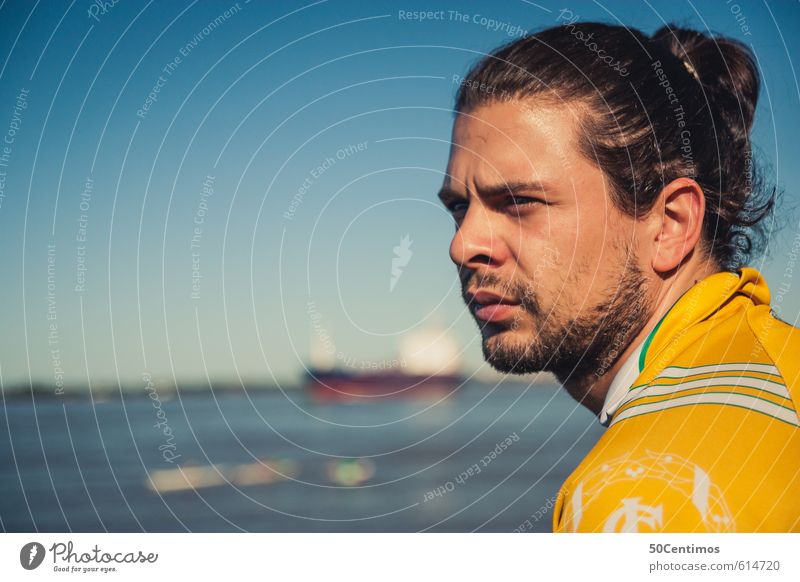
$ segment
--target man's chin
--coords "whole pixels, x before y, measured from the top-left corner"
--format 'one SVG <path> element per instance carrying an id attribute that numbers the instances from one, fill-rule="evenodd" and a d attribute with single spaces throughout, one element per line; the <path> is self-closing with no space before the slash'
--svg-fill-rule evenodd
<path id="1" fill-rule="evenodd" d="M 514 336 L 519 334 L 514 330 L 504 330 L 484 338 L 482 345 L 484 359 L 494 369 L 502 373 L 521 374 L 528 374 L 543 371 L 546 364 L 540 358 L 536 357 L 531 349 L 533 345 L 530 341 L 526 342 Z"/>

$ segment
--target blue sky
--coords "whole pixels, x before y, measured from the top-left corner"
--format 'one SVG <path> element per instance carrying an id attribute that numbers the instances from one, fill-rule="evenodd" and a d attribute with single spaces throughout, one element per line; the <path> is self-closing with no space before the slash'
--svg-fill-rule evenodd
<path id="1" fill-rule="evenodd" d="M 464 309 L 447 251 L 452 223 L 435 199 L 447 159 L 455 74 L 463 75 L 479 56 L 511 38 L 506 31 L 554 25 L 562 3 L 500 2 L 137 2 L 75 2 L 4 1 L 0 7 L 0 134 L 12 135 L 0 200 L 0 231 L 5 281 L 0 309 L 0 374 L 6 387 L 30 379 L 51 384 L 60 372 L 67 384 L 139 382 L 143 371 L 165 378 L 202 379 L 292 380 L 307 358 L 315 320 L 334 339 L 337 350 L 362 360 L 394 359 L 401 332 L 433 323 L 450 326 L 462 344 L 467 369 L 482 365 L 476 327 Z M 797 206 L 800 111 L 794 59 L 800 37 L 800 7 L 790 2 L 770 6 L 719 1 L 714 3 L 650 2 L 571 3 L 570 9 L 581 18 L 626 24 L 650 33 L 669 20 L 739 38 L 754 48 L 765 76 L 754 132 L 759 158 L 769 165 L 768 177 L 786 192 L 781 216 L 786 226 L 772 237 L 769 256 L 755 261 L 775 290 L 780 281 L 791 285 L 781 297 L 781 317 L 794 323 L 800 311 L 796 265 L 788 277 L 791 244 L 800 231 Z M 412 255 L 393 291 L 389 287 L 392 251 L 409 234 Z M 402 18 L 399 11 L 443 10 L 446 18 L 421 22 Z M 309 300 L 319 319 L 310 318 Z"/>

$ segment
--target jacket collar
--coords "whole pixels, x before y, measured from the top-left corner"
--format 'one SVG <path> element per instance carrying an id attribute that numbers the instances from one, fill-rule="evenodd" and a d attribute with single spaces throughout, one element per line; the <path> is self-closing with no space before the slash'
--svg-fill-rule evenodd
<path id="1" fill-rule="evenodd" d="M 734 296 L 739 295 L 747 297 L 755 305 L 770 304 L 770 292 L 761 274 L 755 268 L 743 267 L 734 272 L 719 272 L 702 279 L 683 294 L 663 317 L 645 341 L 640 355 L 639 366 L 640 372 L 653 371 L 657 373 L 669 364 L 674 355 L 674 350 L 665 349 L 680 339 L 693 325 L 711 318 L 723 310 Z"/>
<path id="2" fill-rule="evenodd" d="M 661 319 L 648 336 L 627 359 L 609 387 L 599 419 L 602 426 L 608 426 L 614 414 L 628 396 L 628 391 L 633 385 L 648 382 L 670 364 L 675 351 L 665 349 L 679 340 L 692 325 L 709 318 L 720 312 L 735 294 L 746 295 L 755 305 L 770 304 L 770 292 L 759 271 L 745 266 L 736 272 L 720 272 L 703 279 L 684 293 Z M 648 374 L 642 375 L 646 368 Z"/>

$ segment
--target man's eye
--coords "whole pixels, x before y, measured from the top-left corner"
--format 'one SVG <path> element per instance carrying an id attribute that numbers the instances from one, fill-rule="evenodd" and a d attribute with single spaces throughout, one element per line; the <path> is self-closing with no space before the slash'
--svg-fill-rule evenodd
<path id="1" fill-rule="evenodd" d="M 521 196 L 510 196 L 508 199 L 509 203 L 513 205 L 519 206 L 534 203 L 538 203 L 542 201 L 537 198 Z"/>
<path id="2" fill-rule="evenodd" d="M 465 201 L 452 201 L 447 204 L 447 208 L 451 214 L 456 214 L 467 211 L 466 210 L 469 204 Z"/>
<path id="3" fill-rule="evenodd" d="M 522 196 L 512 196 L 507 197 L 507 206 L 513 211 L 517 212 L 523 209 L 543 202 L 541 199 L 537 198 Z"/>

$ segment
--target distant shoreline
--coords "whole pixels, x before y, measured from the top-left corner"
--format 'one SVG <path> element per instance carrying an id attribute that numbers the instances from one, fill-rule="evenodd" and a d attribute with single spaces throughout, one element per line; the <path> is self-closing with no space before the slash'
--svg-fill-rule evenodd
<path id="1" fill-rule="evenodd" d="M 57 391 L 55 386 L 50 386 L 42 384 L 20 385 L 3 388 L 1 392 L 4 398 L 9 399 L 39 398 L 58 399 L 89 399 L 90 397 L 115 398 L 122 396 L 148 398 L 148 392 L 142 388 L 127 385 L 119 386 L 111 386 L 105 385 L 98 387 L 75 386 L 62 388 Z M 281 385 L 249 384 L 239 384 L 221 383 L 210 386 L 194 384 L 159 386 L 158 393 L 163 399 L 178 396 L 208 395 L 212 393 L 218 394 L 267 393 L 285 391 L 297 391 L 302 389 L 302 385 L 295 383 Z"/>
<path id="2" fill-rule="evenodd" d="M 125 397 L 148 398 L 150 394 L 143 387 L 131 384 L 119 385 L 104 384 L 97 386 L 92 386 L 91 390 L 85 385 L 64 386 L 58 389 L 53 385 L 34 383 L 29 385 L 22 384 L 1 388 L 0 393 L 5 400 L 44 399 L 81 399 L 100 398 L 105 399 Z M 288 392 L 303 392 L 305 387 L 303 382 L 288 382 L 284 384 L 275 384 L 216 382 L 210 384 L 191 382 L 159 385 L 157 392 L 161 399 L 217 394 L 221 395 L 240 394 L 257 394 Z M 557 382 L 549 379 L 507 377 L 494 381 L 473 378 L 464 384 L 471 389 L 477 387 L 490 389 L 496 385 L 524 387 L 529 385 L 534 388 L 549 387 L 558 387 Z"/>

